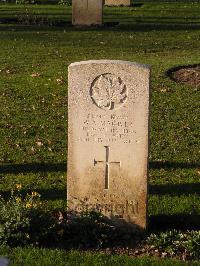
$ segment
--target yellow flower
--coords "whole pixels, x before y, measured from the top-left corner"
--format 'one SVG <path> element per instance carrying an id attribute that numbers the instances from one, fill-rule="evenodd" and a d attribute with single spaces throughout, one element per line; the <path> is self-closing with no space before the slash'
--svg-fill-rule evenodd
<path id="1" fill-rule="evenodd" d="M 20 197 L 16 197 L 16 202 L 19 203 L 21 202 L 21 198 Z"/>
<path id="2" fill-rule="evenodd" d="M 19 190 L 23 187 L 22 186 L 21 184 L 16 184 L 16 186 L 15 186 L 17 190 Z"/>
<path id="3" fill-rule="evenodd" d="M 26 208 L 31 208 L 32 206 L 32 204 L 28 203 L 26 203 Z"/>
<path id="4" fill-rule="evenodd" d="M 38 193 L 34 191 L 30 194 L 34 197 L 38 195 Z"/>

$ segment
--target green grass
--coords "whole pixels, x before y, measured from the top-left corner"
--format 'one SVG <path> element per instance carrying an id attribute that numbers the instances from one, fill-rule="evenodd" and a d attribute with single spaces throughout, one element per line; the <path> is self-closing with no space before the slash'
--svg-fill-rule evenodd
<path id="1" fill-rule="evenodd" d="M 132 258 L 125 255 L 120 256 L 114 255 L 106 255 L 102 253 L 82 252 L 74 251 L 66 252 L 58 249 L 53 250 L 34 248 L 15 248 L 10 250 L 3 248 L 0 250 L 0 254 L 1 253 L 10 258 L 11 262 L 10 266 L 24 266 L 31 265 L 29 266 L 45 265 L 70 266 L 74 265 L 79 266 L 98 266 L 107 265 L 112 266 L 116 265 L 118 266 L 125 265 L 130 266 L 128 265 L 141 266 L 145 265 L 152 266 L 158 266 L 160 265 L 165 266 L 169 266 L 194 265 L 198 265 L 198 262 L 185 263 L 170 259 L 161 260 L 156 258 L 150 258 L 146 257 L 140 258 Z"/>
<path id="2" fill-rule="evenodd" d="M 117 27 L 89 28 L 73 28 L 68 24 L 62 25 L 62 21 L 70 23 L 71 17 L 71 8 L 53 5 L 28 6 L 28 14 L 30 18 L 37 14 L 44 18 L 49 22 L 57 22 L 58 27 L 16 24 L 16 20 L 26 12 L 24 6 L 6 5 L 0 5 L 0 30 L 1 34 L 0 51 L 0 154 L 0 189 L 2 193 L 7 193 L 12 188 L 14 183 L 22 183 L 24 190 L 37 190 L 41 192 L 43 199 L 47 199 L 52 208 L 64 208 L 66 203 L 67 127 L 67 67 L 71 62 L 94 59 L 113 59 L 134 61 L 152 65 L 151 131 L 150 150 L 150 185 L 149 206 L 150 230 L 167 229 L 172 227 L 183 228 L 191 228 L 199 225 L 200 215 L 200 177 L 198 173 L 199 165 L 199 126 L 200 94 L 198 89 L 187 86 L 176 84 L 164 75 L 168 69 L 175 66 L 200 63 L 200 3 L 145 3 L 142 7 L 120 8 L 105 8 L 104 17 L 105 22 L 120 22 Z M 61 257 L 69 256 L 59 251 L 43 251 L 49 253 L 58 252 Z M 21 249 L 22 258 L 28 251 Z M 17 253 L 14 249 L 12 255 L 17 260 Z M 32 77 L 32 73 L 39 73 L 40 77 Z M 61 85 L 57 79 L 62 79 Z"/>

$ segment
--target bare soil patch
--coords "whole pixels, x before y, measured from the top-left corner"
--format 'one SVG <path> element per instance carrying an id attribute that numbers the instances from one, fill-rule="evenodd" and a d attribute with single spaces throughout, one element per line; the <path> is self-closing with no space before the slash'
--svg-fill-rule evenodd
<path id="1" fill-rule="evenodd" d="M 191 86 L 200 88 L 200 64 L 198 65 L 179 67 L 169 70 L 167 74 L 173 80 L 178 83 L 189 85 Z"/>

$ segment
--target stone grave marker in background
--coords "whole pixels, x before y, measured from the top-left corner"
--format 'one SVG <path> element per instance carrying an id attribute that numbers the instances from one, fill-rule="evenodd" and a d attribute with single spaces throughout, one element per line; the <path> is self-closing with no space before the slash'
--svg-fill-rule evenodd
<path id="1" fill-rule="evenodd" d="M 98 60 L 73 63 L 69 66 L 68 125 L 68 208 L 78 212 L 86 210 L 95 210 L 110 218 L 115 222 L 125 226 L 127 225 L 139 229 L 145 229 L 147 218 L 147 194 L 148 172 L 148 143 L 149 121 L 149 81 L 150 71 L 149 67 L 135 63 L 123 61 Z"/>
<path id="2" fill-rule="evenodd" d="M 72 24 L 75 25 L 91 26 L 92 25 L 102 25 L 102 20 L 103 4 L 103 0 L 73 0 L 72 3 Z"/>
<path id="3" fill-rule="evenodd" d="M 131 4 L 131 0 L 105 0 L 105 5 L 110 6 L 130 6 Z"/>
<path id="4" fill-rule="evenodd" d="M 0 257 L 0 266 L 8 266 L 9 264 L 9 260 L 8 259 L 4 257 Z"/>

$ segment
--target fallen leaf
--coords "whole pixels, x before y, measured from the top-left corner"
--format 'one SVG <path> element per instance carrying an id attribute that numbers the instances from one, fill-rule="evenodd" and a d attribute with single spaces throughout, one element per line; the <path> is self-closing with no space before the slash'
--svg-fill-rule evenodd
<path id="1" fill-rule="evenodd" d="M 164 88 L 163 88 L 159 90 L 162 92 L 166 92 L 168 90 Z"/>
<path id="2" fill-rule="evenodd" d="M 65 78 L 61 77 L 57 79 L 56 80 L 59 85 L 62 85 L 64 83 L 64 79 Z"/>
<path id="3" fill-rule="evenodd" d="M 43 145 L 43 143 L 41 141 L 37 141 L 36 143 L 38 147 L 44 146 Z"/>
<path id="4" fill-rule="evenodd" d="M 31 77 L 40 77 L 42 75 L 40 73 L 36 72 L 37 73 L 33 73 L 32 72 Z"/>

